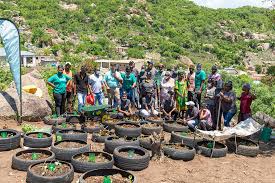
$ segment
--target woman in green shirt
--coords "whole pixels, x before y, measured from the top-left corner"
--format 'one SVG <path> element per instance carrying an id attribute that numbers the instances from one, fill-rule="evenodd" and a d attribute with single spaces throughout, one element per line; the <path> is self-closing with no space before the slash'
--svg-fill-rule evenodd
<path id="1" fill-rule="evenodd" d="M 184 71 L 179 71 L 178 74 L 178 80 L 176 80 L 175 85 L 176 98 L 177 104 L 177 110 L 182 114 L 180 115 L 184 116 L 184 110 L 185 112 L 187 110 L 186 103 L 188 101 L 187 98 L 188 91 L 187 84 L 187 80 L 186 80 Z"/>
<path id="2" fill-rule="evenodd" d="M 71 80 L 72 79 L 68 76 L 64 74 L 63 75 L 64 67 L 61 65 L 59 65 L 58 68 L 58 73 L 54 75 L 49 78 L 47 84 L 53 87 L 53 94 L 55 102 L 56 113 L 59 117 L 59 115 L 64 113 L 65 111 L 66 90 L 66 87 L 69 80 Z"/>

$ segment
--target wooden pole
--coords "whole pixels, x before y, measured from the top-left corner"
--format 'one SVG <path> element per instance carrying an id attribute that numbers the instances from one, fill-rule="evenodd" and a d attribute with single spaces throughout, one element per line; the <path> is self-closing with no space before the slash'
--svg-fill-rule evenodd
<path id="1" fill-rule="evenodd" d="M 218 128 L 220 121 L 220 114 L 221 104 L 221 100 L 219 97 L 219 102 L 218 111 L 217 122 L 216 126 L 216 130 L 218 130 Z"/>

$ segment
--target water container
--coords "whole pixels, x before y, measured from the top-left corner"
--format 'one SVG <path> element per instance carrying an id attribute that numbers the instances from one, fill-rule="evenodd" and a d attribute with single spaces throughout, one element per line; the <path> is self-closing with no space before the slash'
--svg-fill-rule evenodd
<path id="1" fill-rule="evenodd" d="M 269 142 L 270 140 L 271 135 L 272 131 L 272 129 L 268 127 L 264 127 L 261 133 L 260 139 L 264 142 Z"/>

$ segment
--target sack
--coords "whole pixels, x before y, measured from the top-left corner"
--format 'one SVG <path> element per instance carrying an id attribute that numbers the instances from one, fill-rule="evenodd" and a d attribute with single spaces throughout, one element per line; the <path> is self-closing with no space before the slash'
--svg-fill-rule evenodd
<path id="1" fill-rule="evenodd" d="M 87 103 L 91 105 L 94 105 L 95 102 L 95 98 L 93 94 L 89 94 L 88 96 L 87 94 L 86 101 Z"/>

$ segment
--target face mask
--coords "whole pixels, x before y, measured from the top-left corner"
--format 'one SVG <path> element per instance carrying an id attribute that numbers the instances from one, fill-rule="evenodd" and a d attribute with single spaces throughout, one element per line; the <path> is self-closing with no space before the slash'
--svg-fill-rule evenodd
<path id="1" fill-rule="evenodd" d="M 122 98 L 122 101 L 126 101 L 128 99 L 126 98 Z"/>

